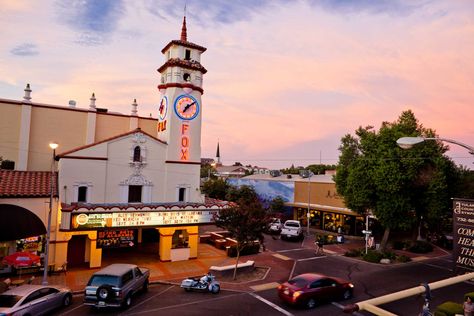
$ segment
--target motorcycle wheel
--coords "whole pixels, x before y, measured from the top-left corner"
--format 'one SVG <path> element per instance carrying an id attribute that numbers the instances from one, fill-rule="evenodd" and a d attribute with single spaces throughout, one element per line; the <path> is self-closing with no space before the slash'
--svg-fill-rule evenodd
<path id="1" fill-rule="evenodd" d="M 216 284 L 214 285 L 212 285 L 211 289 L 211 293 L 216 294 L 218 294 L 220 291 L 220 286 Z"/>

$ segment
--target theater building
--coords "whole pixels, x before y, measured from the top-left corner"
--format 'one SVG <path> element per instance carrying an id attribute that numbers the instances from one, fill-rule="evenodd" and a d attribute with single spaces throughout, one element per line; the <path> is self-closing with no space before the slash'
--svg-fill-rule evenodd
<path id="1" fill-rule="evenodd" d="M 4 144 L 3 158 L 15 161 L 15 172 L 33 173 L 39 171 L 51 171 L 52 153 L 47 144 L 54 140 L 58 145 L 53 166 L 55 189 L 53 199 L 49 265 L 60 266 L 67 261 L 69 266 L 86 264 L 90 267 L 100 267 L 104 248 L 134 247 L 150 238 L 159 241 L 156 250 L 158 260 L 173 261 L 197 258 L 198 226 L 213 222 L 213 216 L 221 209 L 228 206 L 226 202 L 207 199 L 200 193 L 201 127 L 202 104 L 201 97 L 203 93 L 202 80 L 206 70 L 200 63 L 201 55 L 207 48 L 187 41 L 186 21 L 184 17 L 180 39 L 171 41 L 163 48 L 164 62 L 159 69 L 156 114 L 157 118 L 138 116 L 138 102 L 132 101 L 130 115 L 111 112 L 96 105 L 97 99 L 93 93 L 87 109 L 77 108 L 73 102 L 67 106 L 51 105 L 32 102 L 32 90 L 28 84 L 22 101 L 0 99 L 0 121 L 8 131 L 9 135 L 0 135 L 0 144 Z M 44 196 L 35 206 L 21 198 L 7 205 L 0 200 L 0 210 L 10 211 L 8 205 L 18 206 L 37 218 L 47 227 Z M 21 234 L 29 238 L 27 231 Z"/>

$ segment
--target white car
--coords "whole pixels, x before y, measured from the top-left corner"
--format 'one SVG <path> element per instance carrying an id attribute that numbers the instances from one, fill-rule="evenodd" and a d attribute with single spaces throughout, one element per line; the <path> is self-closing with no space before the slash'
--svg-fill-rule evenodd
<path id="1" fill-rule="evenodd" d="M 272 221 L 269 226 L 269 232 L 272 233 L 280 233 L 282 228 L 282 224 L 280 219 L 278 218 L 273 218 Z"/>
<path id="2" fill-rule="evenodd" d="M 286 220 L 281 231 L 281 239 L 302 239 L 303 237 L 303 229 L 300 222 L 297 220 Z"/>

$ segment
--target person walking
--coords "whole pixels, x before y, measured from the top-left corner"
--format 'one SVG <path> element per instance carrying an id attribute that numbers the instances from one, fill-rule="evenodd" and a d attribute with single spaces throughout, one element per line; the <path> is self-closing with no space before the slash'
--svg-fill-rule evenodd
<path id="1" fill-rule="evenodd" d="M 471 297 L 467 296 L 463 306 L 464 310 L 464 316 L 474 316 L 474 305 L 472 301 Z"/>
<path id="2" fill-rule="evenodd" d="M 315 254 L 318 255 L 322 255 L 324 254 L 324 250 L 323 248 L 324 244 L 323 240 L 321 236 L 317 236 L 315 243 L 316 249 Z"/>

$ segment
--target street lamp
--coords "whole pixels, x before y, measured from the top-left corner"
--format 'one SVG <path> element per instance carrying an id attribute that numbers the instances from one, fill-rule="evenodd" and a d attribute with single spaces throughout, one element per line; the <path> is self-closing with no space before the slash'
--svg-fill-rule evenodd
<path id="1" fill-rule="evenodd" d="M 310 205 L 311 185 L 310 178 L 314 175 L 309 169 L 308 172 L 308 199 L 307 216 L 307 236 L 311 235 L 310 234 Z"/>
<path id="2" fill-rule="evenodd" d="M 48 285 L 47 277 L 48 271 L 49 251 L 51 228 L 52 206 L 53 202 L 54 184 L 53 186 L 54 178 L 55 155 L 55 151 L 58 146 L 57 143 L 52 142 L 48 145 L 53 151 L 51 166 L 50 190 L 50 197 L 49 206 L 48 219 L 47 228 L 46 243 L 44 259 L 44 267 L 42 285 Z"/>
<path id="3" fill-rule="evenodd" d="M 415 145 L 419 143 L 423 142 L 427 140 L 437 140 L 455 144 L 465 148 L 468 149 L 469 153 L 474 156 L 474 147 L 468 145 L 451 139 L 442 138 L 434 137 L 402 137 L 397 140 L 397 142 L 398 146 L 404 149 L 409 149 L 413 147 Z"/>

